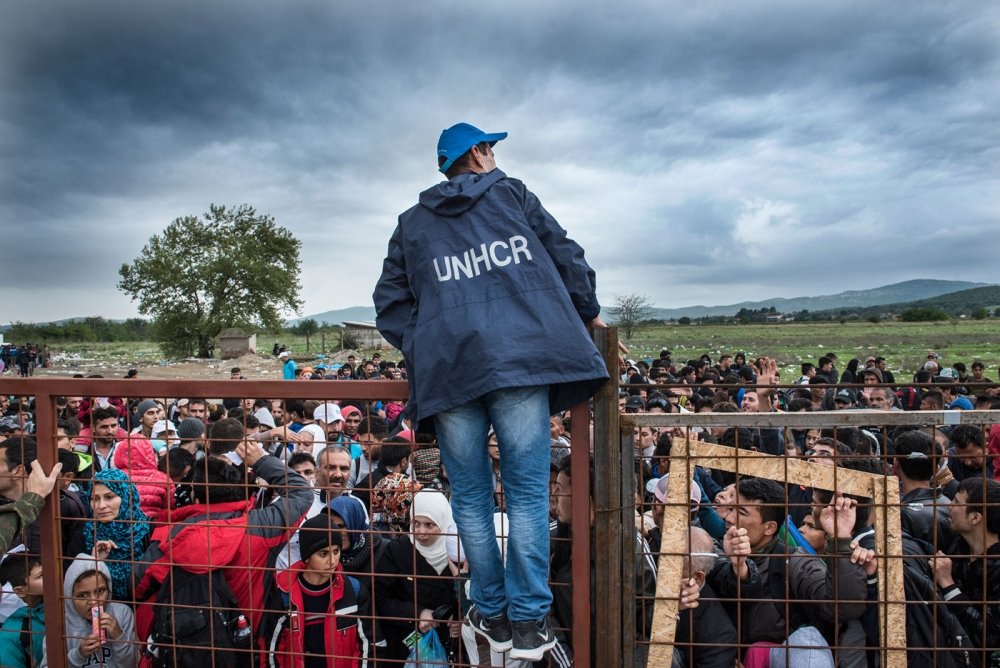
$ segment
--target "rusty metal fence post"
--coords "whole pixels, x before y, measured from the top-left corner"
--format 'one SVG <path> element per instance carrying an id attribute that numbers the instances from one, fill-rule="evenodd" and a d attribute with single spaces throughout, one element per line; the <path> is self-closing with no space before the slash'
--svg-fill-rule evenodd
<path id="1" fill-rule="evenodd" d="M 618 409 L 618 333 L 616 328 L 595 330 L 595 341 L 607 364 L 612 378 L 595 398 L 594 433 L 594 532 L 595 592 L 589 603 L 594 607 L 596 655 L 590 665 L 599 666 L 633 665 L 634 650 L 635 598 L 634 583 L 634 497 L 633 451 L 630 430 L 627 436 L 619 422 Z"/>

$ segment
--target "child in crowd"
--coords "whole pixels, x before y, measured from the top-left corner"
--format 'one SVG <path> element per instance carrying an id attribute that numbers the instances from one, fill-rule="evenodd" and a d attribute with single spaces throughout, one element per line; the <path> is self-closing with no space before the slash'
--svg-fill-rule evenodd
<path id="1" fill-rule="evenodd" d="M 0 628 L 0 664 L 6 668 L 29 668 L 42 663 L 45 632 L 45 624 L 43 602 L 43 576 L 41 560 L 36 556 L 18 553 L 7 555 L 0 567 L 0 581 L 11 585 L 15 594 L 23 601 L 25 605 L 13 611 Z"/>
<path id="2" fill-rule="evenodd" d="M 66 571 L 64 582 L 64 610 L 67 646 L 68 650 L 67 665 L 77 667 L 95 665 L 126 668 L 135 667 L 138 657 L 138 650 L 133 613 L 130 607 L 121 603 L 111 601 L 111 574 L 106 564 L 86 554 L 79 554 Z"/>
<path id="3" fill-rule="evenodd" d="M 299 542 L 302 560 L 277 574 L 276 582 L 289 612 L 271 635 L 271 665 L 299 668 L 355 668 L 369 657 L 369 645 L 372 640 L 372 627 L 368 592 L 357 579 L 344 575 L 340 561 L 343 532 L 333 523 L 329 511 L 324 511 L 306 521 L 299 530 Z"/>

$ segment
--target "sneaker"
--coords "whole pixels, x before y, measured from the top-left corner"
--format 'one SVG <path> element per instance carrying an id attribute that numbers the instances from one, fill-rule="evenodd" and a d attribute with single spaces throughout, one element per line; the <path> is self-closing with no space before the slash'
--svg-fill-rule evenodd
<path id="1" fill-rule="evenodd" d="M 510 651 L 513 645 L 511 625 L 505 614 L 492 618 L 485 618 L 479 611 L 477 606 L 473 605 L 468 612 L 468 621 L 475 632 L 487 639 L 492 650 L 500 653 Z"/>
<path id="2" fill-rule="evenodd" d="M 546 618 L 538 621 L 521 621 L 513 622 L 513 647 L 510 653 L 510 658 L 532 661 L 539 661 L 543 659 L 545 653 L 556 645 L 556 638 L 549 627 Z"/>

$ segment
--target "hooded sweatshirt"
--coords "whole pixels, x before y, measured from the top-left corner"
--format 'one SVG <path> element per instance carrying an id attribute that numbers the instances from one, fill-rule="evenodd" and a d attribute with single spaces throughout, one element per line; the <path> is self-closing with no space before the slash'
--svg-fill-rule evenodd
<path id="1" fill-rule="evenodd" d="M 140 497 L 140 508 L 152 523 L 166 518 L 166 511 L 174 497 L 174 485 L 168 475 L 158 469 L 158 459 L 149 440 L 140 434 L 132 434 L 116 445 L 113 457 L 114 467 L 125 472 L 137 487 Z"/>
<path id="2" fill-rule="evenodd" d="M 91 655 L 81 655 L 80 647 L 84 639 L 93 634 L 92 620 L 83 618 L 75 609 L 72 598 L 73 588 L 77 580 L 86 573 L 95 570 L 103 575 L 110 589 L 111 575 L 104 561 L 95 560 L 89 555 L 81 553 L 77 555 L 67 570 L 64 580 L 64 612 L 67 648 L 68 647 L 67 666 L 101 666 L 131 668 L 136 665 L 138 658 L 133 612 L 127 605 L 109 600 L 104 605 L 104 611 L 114 616 L 123 632 L 119 638 L 108 637 L 98 652 Z"/>
<path id="3" fill-rule="evenodd" d="M 608 378 L 608 372 L 585 327 L 599 312 L 595 275 L 585 260 L 583 249 L 571 239 L 524 184 L 495 169 L 485 174 L 463 174 L 420 193 L 419 203 L 400 216 L 373 297 L 377 312 L 376 324 L 387 341 L 402 351 L 407 364 L 409 395 L 405 416 L 420 421 L 499 389 L 547 385 L 550 389 L 550 408 L 553 413 L 590 398 Z"/>

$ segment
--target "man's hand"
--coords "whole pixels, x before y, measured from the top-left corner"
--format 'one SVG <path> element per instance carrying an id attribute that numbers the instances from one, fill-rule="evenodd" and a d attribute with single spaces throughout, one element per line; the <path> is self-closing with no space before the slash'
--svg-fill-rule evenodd
<path id="1" fill-rule="evenodd" d="M 260 459 L 268 454 L 259 443 L 245 440 L 239 444 L 235 450 L 236 454 L 240 456 L 243 461 L 248 468 L 252 468 Z"/>
<path id="2" fill-rule="evenodd" d="M 436 619 L 433 616 L 433 611 L 429 609 L 423 609 L 420 613 L 418 623 L 418 628 L 421 633 L 425 633 L 436 627 L 438 623 Z"/>
<path id="3" fill-rule="evenodd" d="M 952 574 L 952 560 L 946 556 L 943 552 L 937 551 L 936 556 L 930 560 L 930 564 L 933 571 L 935 580 L 939 588 L 944 589 L 954 585 L 954 580 Z"/>
<path id="4" fill-rule="evenodd" d="M 760 366 L 757 381 L 758 385 L 772 385 L 776 384 L 778 375 L 777 361 L 767 357 L 763 357 L 760 361 Z"/>
<path id="5" fill-rule="evenodd" d="M 752 551 L 749 537 L 746 529 L 732 526 L 727 531 L 723 539 L 723 547 L 726 554 L 730 559 L 734 572 L 740 580 L 746 580 L 749 576 L 749 569 L 746 564 L 747 559 Z"/>
<path id="6" fill-rule="evenodd" d="M 52 471 L 47 476 L 44 472 L 41 464 L 37 460 L 30 463 L 30 473 L 26 481 L 25 491 L 34 493 L 44 497 L 50 494 L 54 488 L 57 482 L 62 469 L 62 463 L 56 463 L 53 467 Z"/>
<path id="7" fill-rule="evenodd" d="M 694 578 L 691 578 L 682 582 L 678 612 L 688 609 L 698 608 L 701 589 Z"/>
<path id="8" fill-rule="evenodd" d="M 593 328 L 606 329 L 607 325 L 603 321 L 599 315 L 590 321 L 589 325 Z"/>
<path id="9" fill-rule="evenodd" d="M 828 536 L 839 539 L 850 538 L 853 532 L 857 514 L 857 501 L 838 493 L 829 505 L 825 506 L 820 513 L 820 521 L 821 527 Z"/>
<path id="10" fill-rule="evenodd" d="M 863 565 L 866 576 L 870 577 L 876 573 L 877 569 L 876 550 L 864 548 L 856 541 L 851 543 L 851 547 L 853 551 L 851 557 L 851 563 Z"/>

